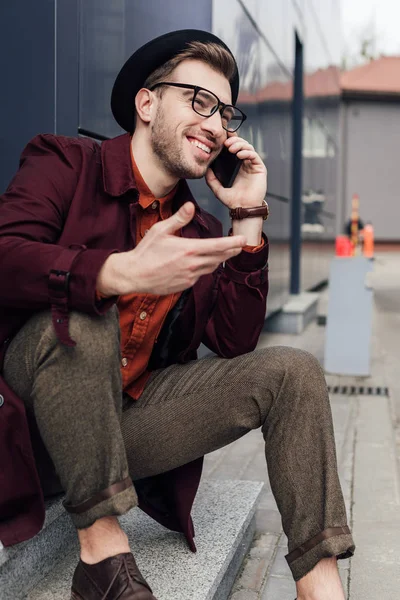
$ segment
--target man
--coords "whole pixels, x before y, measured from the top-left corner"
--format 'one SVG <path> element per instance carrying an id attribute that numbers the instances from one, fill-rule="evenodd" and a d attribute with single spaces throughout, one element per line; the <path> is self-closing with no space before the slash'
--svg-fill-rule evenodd
<path id="1" fill-rule="evenodd" d="M 0 332 L 6 342 L 1 395 L 15 425 L 12 448 L 3 443 L 3 453 L 13 458 L 2 502 L 10 526 L 0 528 L 0 537 L 7 545 L 34 535 L 41 526 L 43 512 L 21 404 L 25 407 L 40 484 L 46 495 L 64 490 L 64 504 L 77 528 L 82 553 L 72 581 L 72 599 L 155 600 L 150 588 L 139 572 L 116 517 L 138 505 L 167 527 L 184 532 L 192 550 L 194 533 L 190 513 L 201 471 L 202 456 L 261 426 L 271 482 L 289 542 L 288 560 L 301 600 L 344 599 L 335 560 L 352 555 L 354 549 L 338 479 L 329 401 L 322 370 L 312 355 L 289 348 L 271 348 L 253 353 L 266 313 L 268 241 L 262 233 L 266 190 L 266 168 L 252 146 L 235 134 L 244 117 L 235 106 L 239 83 L 236 62 L 225 44 L 210 33 L 185 29 L 151 41 L 132 55 L 117 77 L 112 94 L 112 112 L 127 134 L 103 143 L 101 148 L 92 141 L 39 135 L 24 149 L 20 169 L 1 200 L 0 239 L 3 317 Z M 218 200 L 232 213 L 232 236 L 223 237 L 220 222 L 197 206 L 184 179 L 204 177 Z M 232 188 L 223 188 L 209 167 L 224 145 L 244 162 Z M 202 341 L 219 356 L 196 361 L 196 351 Z M 20 515 L 21 498 L 25 505 L 25 515 Z"/>

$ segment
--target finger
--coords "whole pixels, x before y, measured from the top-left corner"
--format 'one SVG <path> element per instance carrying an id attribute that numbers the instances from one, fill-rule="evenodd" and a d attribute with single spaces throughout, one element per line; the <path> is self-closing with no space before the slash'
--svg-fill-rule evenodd
<path id="1" fill-rule="evenodd" d="M 218 261 L 215 261 L 202 264 L 204 265 L 199 265 L 198 267 L 194 272 L 196 276 L 200 276 L 205 274 L 214 272 L 219 266 L 220 265 L 231 258 L 237 254 L 233 254 L 231 253 L 229 254 L 228 254 L 223 258 Z"/>
<path id="2" fill-rule="evenodd" d="M 237 155 L 241 160 L 247 159 L 256 160 L 259 158 L 256 152 L 252 150 L 243 149 L 238 152 Z"/>
<path id="3" fill-rule="evenodd" d="M 206 238 L 200 239 L 171 236 L 165 250 L 172 254 L 176 252 L 183 256 L 205 256 L 218 255 L 224 252 L 236 249 L 240 250 L 247 244 L 246 237 L 242 235 L 233 235 L 235 236 L 230 236 L 214 238 Z M 152 226 L 152 230 L 156 228 L 158 224 Z"/>
<path id="4" fill-rule="evenodd" d="M 208 168 L 206 172 L 205 179 L 207 184 L 216 197 L 218 197 L 220 193 L 221 192 L 225 189 L 220 182 L 216 176 L 211 168 Z"/>
<path id="5" fill-rule="evenodd" d="M 216 268 L 220 264 L 225 261 L 235 256 L 236 256 L 242 252 L 242 248 L 236 248 L 222 253 L 218 253 L 213 255 L 206 255 L 198 257 L 198 258 L 194 264 L 194 268 L 198 269 L 203 267 L 208 268 Z"/>
<path id="6" fill-rule="evenodd" d="M 214 262 L 216 263 L 220 263 L 226 260 L 232 256 L 236 256 L 242 252 L 243 248 L 235 248 L 227 250 L 222 252 L 218 252 L 211 254 L 198 255 L 199 264 L 206 264 Z"/>
<path id="7" fill-rule="evenodd" d="M 237 153 L 238 158 L 242 160 L 249 161 L 254 165 L 259 165 L 263 167 L 264 170 L 265 166 L 262 160 L 258 154 L 254 151 L 243 150 Z"/>
<path id="8" fill-rule="evenodd" d="M 218 267 L 218 265 L 233 257 L 238 255 L 242 250 L 237 249 L 225 252 L 218 255 L 206 256 L 199 257 L 192 265 L 192 268 L 195 272 L 200 269 L 207 268 L 211 271 Z"/>
<path id="9" fill-rule="evenodd" d="M 245 236 L 241 235 L 236 235 L 227 237 L 192 240 L 187 239 L 181 240 L 187 242 L 186 246 L 190 253 L 194 253 L 200 256 L 209 256 L 213 254 L 217 254 L 236 249 L 241 249 L 247 244 Z"/>
<path id="10" fill-rule="evenodd" d="M 192 220 L 195 213 L 195 205 L 191 202 L 186 202 L 177 212 L 167 219 L 161 222 L 157 223 L 158 229 L 162 229 L 165 233 L 172 234 L 189 223 Z"/>
<path id="11" fill-rule="evenodd" d="M 241 141 L 236 142 L 230 146 L 229 147 L 229 151 L 233 153 L 234 154 L 241 150 L 248 150 L 255 151 L 255 150 L 254 146 L 243 140 L 239 140 Z"/>

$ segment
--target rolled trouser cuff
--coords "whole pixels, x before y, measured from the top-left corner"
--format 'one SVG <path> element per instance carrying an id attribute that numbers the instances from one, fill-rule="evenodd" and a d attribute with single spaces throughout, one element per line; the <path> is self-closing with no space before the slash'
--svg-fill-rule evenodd
<path id="1" fill-rule="evenodd" d="M 73 505 L 63 502 L 65 510 L 69 513 L 74 524 L 79 529 L 89 528 L 97 520 L 103 517 L 123 515 L 132 508 L 138 505 L 138 498 L 131 479 L 132 478 L 128 477 L 123 480 L 112 485 L 104 489 L 77 505 Z"/>
<path id="2" fill-rule="evenodd" d="M 354 554 L 355 548 L 354 542 L 349 527 L 346 526 L 342 527 L 335 527 L 329 528 L 321 532 L 285 556 L 295 581 L 299 580 L 312 570 L 321 559 L 335 556 L 338 559 L 350 558 Z"/>

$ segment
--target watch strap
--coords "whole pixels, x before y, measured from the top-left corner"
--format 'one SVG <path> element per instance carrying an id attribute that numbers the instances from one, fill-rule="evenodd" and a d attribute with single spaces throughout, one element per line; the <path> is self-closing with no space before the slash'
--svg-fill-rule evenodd
<path id="1" fill-rule="evenodd" d="M 269 207 L 266 201 L 264 200 L 262 205 L 257 207 L 238 207 L 231 209 L 229 213 L 232 220 L 240 220 L 251 217 L 262 217 L 264 221 L 268 218 L 269 212 Z"/>

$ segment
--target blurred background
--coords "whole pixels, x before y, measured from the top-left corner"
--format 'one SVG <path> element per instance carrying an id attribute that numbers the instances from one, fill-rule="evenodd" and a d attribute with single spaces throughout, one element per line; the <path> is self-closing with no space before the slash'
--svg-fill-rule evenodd
<path id="1" fill-rule="evenodd" d="M 360 195 L 360 215 L 364 222 L 373 222 L 376 242 L 395 244 L 399 242 L 400 131 L 400 38 L 398 34 L 400 3 L 396 0 L 346 0 L 248 0 L 86 0 L 3 0 L 0 7 L 0 70 L 2 83 L 0 121 L 0 192 L 4 191 L 18 166 L 19 155 L 30 138 L 45 131 L 70 136 L 85 135 L 99 141 L 122 133 L 110 113 L 110 93 L 116 74 L 133 51 L 152 38 L 178 28 L 198 28 L 214 32 L 228 44 L 238 60 L 242 89 L 237 103 L 249 116 L 240 133 L 253 144 L 267 164 L 269 175 L 268 199 L 272 213 L 264 228 L 271 241 L 269 314 L 281 308 L 292 293 L 317 289 L 327 280 L 330 260 L 334 253 L 334 241 L 350 217 L 352 194 Z M 190 183 L 201 205 L 229 226 L 227 212 L 215 199 L 203 181 Z"/>

